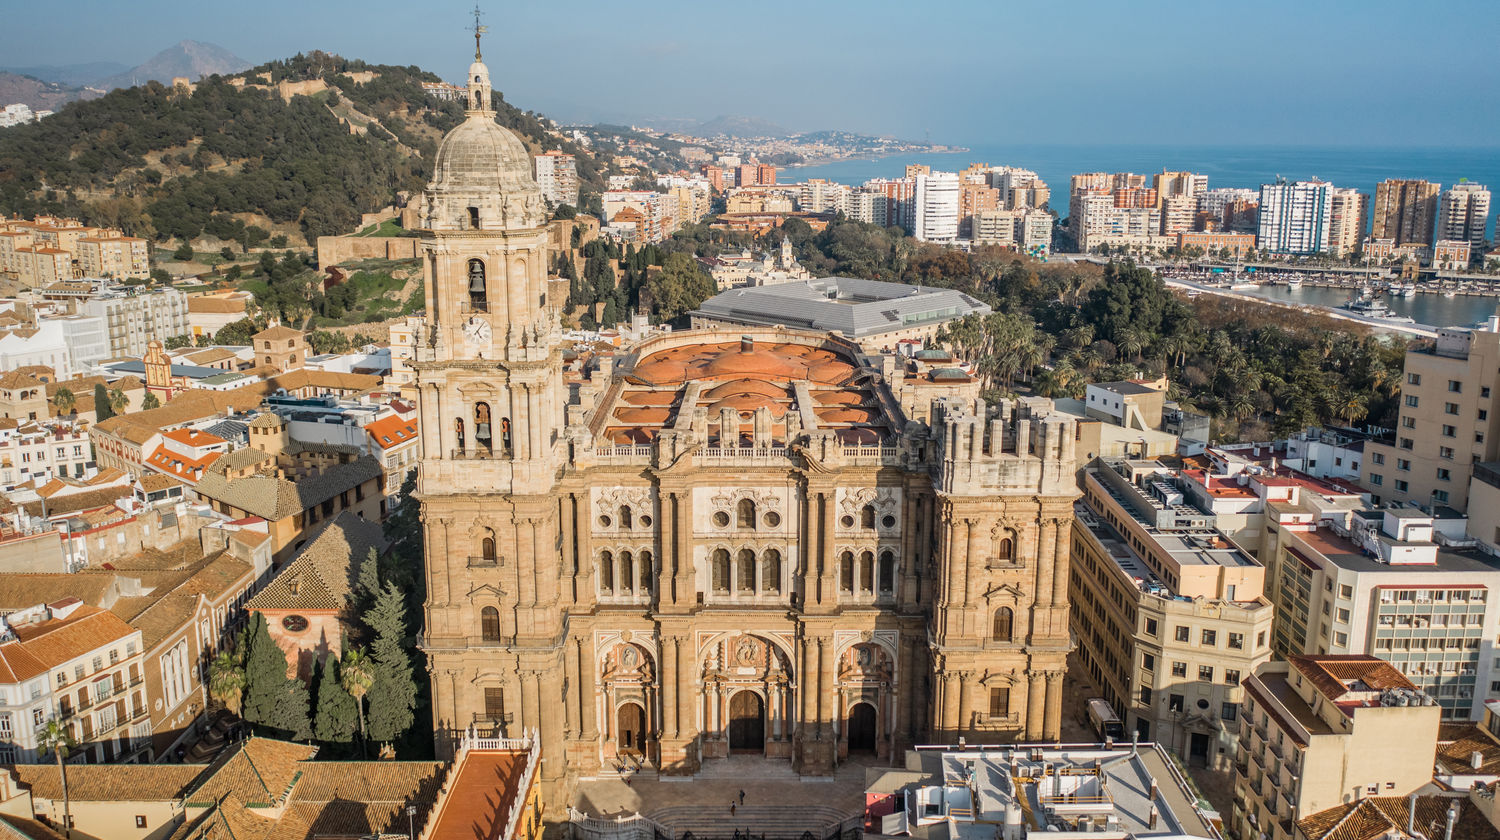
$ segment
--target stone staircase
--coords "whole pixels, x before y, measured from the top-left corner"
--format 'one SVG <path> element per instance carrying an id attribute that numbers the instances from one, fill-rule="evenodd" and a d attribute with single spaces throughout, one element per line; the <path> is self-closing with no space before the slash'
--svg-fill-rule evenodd
<path id="1" fill-rule="evenodd" d="M 686 840 L 689 833 L 695 838 L 713 839 L 733 838 L 737 830 L 742 838 L 748 836 L 754 840 L 801 840 L 806 833 L 821 840 L 839 823 L 853 815 L 833 806 L 790 806 L 771 804 L 737 806 L 735 814 L 731 818 L 727 801 L 661 808 L 644 815 L 672 830 L 678 840 Z"/>
<path id="2" fill-rule="evenodd" d="M 749 780 L 760 781 L 806 781 L 792 767 L 791 762 L 782 760 L 769 760 L 757 755 L 746 755 L 715 759 L 704 759 L 694 779 L 700 781 L 714 780 L 719 781 Z"/>

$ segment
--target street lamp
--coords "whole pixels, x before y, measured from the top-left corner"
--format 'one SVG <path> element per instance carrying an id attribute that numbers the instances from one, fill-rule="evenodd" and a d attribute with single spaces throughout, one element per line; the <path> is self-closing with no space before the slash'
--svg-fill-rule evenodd
<path id="1" fill-rule="evenodd" d="M 415 840 L 414 827 L 414 816 L 417 810 L 414 805 L 406 805 L 405 812 L 408 817 L 409 825 L 409 840 Z"/>

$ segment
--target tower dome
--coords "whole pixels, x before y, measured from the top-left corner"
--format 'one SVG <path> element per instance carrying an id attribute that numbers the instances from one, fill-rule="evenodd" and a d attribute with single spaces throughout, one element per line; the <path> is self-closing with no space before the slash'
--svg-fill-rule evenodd
<path id="1" fill-rule="evenodd" d="M 440 143 L 434 160 L 434 173 L 426 192 L 423 207 L 423 227 L 434 230 L 509 230 L 535 228 L 545 223 L 545 206 L 540 189 L 533 177 L 530 151 L 515 133 L 497 124 L 491 105 L 492 92 L 489 71 L 477 55 L 467 75 L 466 120 L 448 133 Z"/>

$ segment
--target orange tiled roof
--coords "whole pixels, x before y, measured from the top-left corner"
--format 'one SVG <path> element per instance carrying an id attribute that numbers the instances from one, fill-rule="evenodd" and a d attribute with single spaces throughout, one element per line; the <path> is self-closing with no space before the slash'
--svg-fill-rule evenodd
<path id="1" fill-rule="evenodd" d="M 1400 671 L 1386 661 L 1364 654 L 1349 655 L 1289 656 L 1289 663 L 1311 681 L 1318 690 L 1331 701 L 1337 702 L 1339 698 L 1352 691 L 1361 690 L 1405 689 L 1412 690 L 1416 688 Z M 1346 684 L 1355 681 L 1363 684 L 1362 688 L 1351 687 Z"/>
<path id="2" fill-rule="evenodd" d="M 135 630 L 111 612 L 95 606 L 81 605 L 65 618 L 52 618 L 37 622 L 11 625 L 17 641 L 0 644 L 0 682 L 21 682 L 134 634 Z"/>
<path id="3" fill-rule="evenodd" d="M 367 424 L 365 428 L 371 439 L 384 450 L 407 443 L 417 438 L 418 430 L 417 419 L 405 420 L 398 415 L 393 415 Z"/>

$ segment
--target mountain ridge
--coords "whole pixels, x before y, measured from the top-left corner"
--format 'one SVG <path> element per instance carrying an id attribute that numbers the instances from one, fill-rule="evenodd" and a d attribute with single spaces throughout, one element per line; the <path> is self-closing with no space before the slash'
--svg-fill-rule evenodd
<path id="1" fill-rule="evenodd" d="M 169 85 L 174 77 L 186 77 L 195 82 L 207 76 L 234 74 L 250 68 L 252 63 L 215 44 L 191 40 L 183 40 L 159 52 L 146 61 L 134 67 L 99 80 L 94 86 L 107 90 L 144 84 L 152 80 Z"/>

